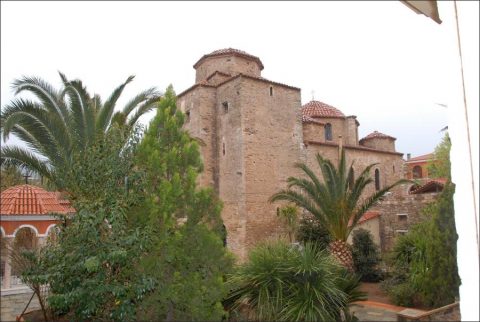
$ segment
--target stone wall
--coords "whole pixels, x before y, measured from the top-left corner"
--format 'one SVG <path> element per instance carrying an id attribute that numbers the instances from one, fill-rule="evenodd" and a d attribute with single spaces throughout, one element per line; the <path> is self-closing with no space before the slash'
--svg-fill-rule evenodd
<path id="1" fill-rule="evenodd" d="M 403 185 L 388 197 L 372 210 L 377 210 L 381 212 L 380 221 L 380 230 L 381 248 L 382 252 L 389 252 L 393 247 L 397 238 L 408 231 L 412 225 L 416 224 L 424 220 L 420 213 L 421 210 L 427 205 L 435 200 L 439 193 L 418 194 L 412 195 L 407 194 L 407 191 L 410 185 Z"/>
<path id="2" fill-rule="evenodd" d="M 240 73 L 251 76 L 255 77 L 259 77 L 261 73 L 260 67 L 255 60 L 237 56 L 229 55 L 224 56 L 219 56 L 207 57 L 201 64 L 197 66 L 196 71 L 196 83 L 206 80 L 208 76 L 209 76 L 215 72 L 218 71 L 229 74 L 232 76 L 234 76 Z"/>
<path id="3" fill-rule="evenodd" d="M 1 300 L 1 310 L 0 321 L 15 321 L 16 317 L 20 315 L 25 308 L 33 293 L 29 288 L 28 290 L 20 291 L 15 294 L 10 294 L 6 295 L 2 293 L 0 300 Z M 35 295 L 28 307 L 27 312 L 33 310 L 40 309 L 38 299 Z"/>
<path id="4" fill-rule="evenodd" d="M 395 150 L 395 141 L 394 139 L 386 138 L 380 138 L 376 137 L 378 138 L 370 138 L 363 141 L 362 140 L 362 145 L 368 147 L 379 150 L 386 151 L 394 152 Z"/>

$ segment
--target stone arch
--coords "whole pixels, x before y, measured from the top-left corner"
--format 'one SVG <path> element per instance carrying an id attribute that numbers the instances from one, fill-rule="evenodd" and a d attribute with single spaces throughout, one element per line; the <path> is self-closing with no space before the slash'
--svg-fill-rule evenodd
<path id="1" fill-rule="evenodd" d="M 6 233 L 3 227 L 0 226 L 0 233 L 2 238 L 5 237 L 6 237 Z"/>
<path id="2" fill-rule="evenodd" d="M 50 225 L 49 225 L 46 231 L 46 238 L 50 240 L 52 242 L 56 242 L 57 238 L 58 230 L 58 225 L 56 224 L 52 224 Z"/>
<path id="3" fill-rule="evenodd" d="M 36 227 L 32 225 L 28 224 L 22 224 L 21 226 L 17 227 L 13 233 L 13 237 L 16 237 L 18 231 L 23 228 L 28 228 L 32 229 L 35 233 L 35 237 L 38 237 L 39 235 L 39 233 Z"/>

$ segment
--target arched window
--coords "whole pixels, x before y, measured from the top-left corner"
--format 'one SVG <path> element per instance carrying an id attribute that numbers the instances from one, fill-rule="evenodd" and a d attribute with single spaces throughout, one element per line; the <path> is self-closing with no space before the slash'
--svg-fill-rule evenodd
<path id="1" fill-rule="evenodd" d="M 332 139 L 332 125 L 329 123 L 328 122 L 325 126 L 325 140 L 331 141 Z"/>
<path id="2" fill-rule="evenodd" d="M 380 174 L 378 169 L 375 169 L 375 187 L 377 191 L 380 190 Z"/>
<path id="3" fill-rule="evenodd" d="M 412 171 L 412 175 L 414 179 L 421 178 L 422 178 L 422 170 L 421 166 L 417 166 L 419 165 L 415 166 L 414 166 Z"/>

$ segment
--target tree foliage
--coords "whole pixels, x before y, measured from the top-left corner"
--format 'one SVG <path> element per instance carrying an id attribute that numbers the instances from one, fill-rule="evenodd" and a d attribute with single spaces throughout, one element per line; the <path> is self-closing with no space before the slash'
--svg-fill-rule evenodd
<path id="1" fill-rule="evenodd" d="M 427 167 L 429 176 L 431 178 L 442 178 L 451 179 L 451 173 L 450 169 L 451 169 L 450 157 L 451 141 L 447 132 L 441 142 L 435 149 L 434 154 L 434 160 L 430 162 Z"/>
<path id="2" fill-rule="evenodd" d="M 300 220 L 298 229 L 297 234 L 297 239 L 303 243 L 311 242 L 315 244 L 318 249 L 323 250 L 327 249 L 331 241 L 331 238 L 328 231 L 322 226 L 321 222 L 311 217 L 305 217 Z"/>
<path id="3" fill-rule="evenodd" d="M 47 274 L 50 288 L 49 305 L 56 314 L 72 314 L 74 319 L 117 320 L 132 320 L 135 316 L 137 302 L 149 291 L 153 288 L 153 280 L 133 270 L 135 259 L 139 257 L 148 242 L 140 230 L 127 229 L 126 216 L 129 210 L 139 202 L 139 187 L 132 185 L 127 190 L 124 183 L 126 177 L 132 178 L 136 175 L 133 166 L 135 148 L 139 138 L 136 134 L 126 147 L 122 136 L 123 130 L 117 127 L 104 136 L 100 137 L 81 153 L 74 152 L 70 167 L 58 172 L 62 177 L 76 212 L 71 218 L 63 218 L 64 224 L 60 226 L 56 241 L 48 246 L 42 259 L 42 271 Z"/>
<path id="4" fill-rule="evenodd" d="M 18 185 L 24 183 L 23 177 L 21 172 L 17 167 L 13 166 L 4 166 L 2 165 L 0 169 L 0 191 L 2 191 L 12 186 Z"/>
<path id="5" fill-rule="evenodd" d="M 199 151 L 196 142 L 181 128 L 184 122 L 184 116 L 176 107 L 176 100 L 173 90 L 170 86 L 138 150 L 136 161 L 138 168 L 143 174 L 145 182 L 144 189 L 145 200 L 137 210 L 130 217 L 131 225 L 145 232 L 151 240 L 136 268 L 155 280 L 156 287 L 141 303 L 137 317 L 142 320 L 220 320 L 225 312 L 220 302 L 226 294 L 224 283 L 224 275 L 232 266 L 233 260 L 223 246 L 223 224 L 220 217 L 221 203 L 210 189 L 197 189 L 196 182 L 197 176 L 202 167 Z"/>
<path id="6" fill-rule="evenodd" d="M 367 282 L 378 282 L 381 278 L 381 273 L 378 267 L 381 260 L 380 253 L 377 245 L 374 244 L 373 238 L 370 232 L 361 228 L 353 231 L 353 249 L 352 253 L 354 262 L 355 272 L 360 275 L 362 281 Z"/>
<path id="7" fill-rule="evenodd" d="M 121 111 L 115 112 L 116 103 L 127 84 L 133 80 L 133 76 L 128 77 L 124 83 L 117 87 L 104 103 L 98 95 L 90 95 L 86 88 L 80 80 L 68 80 L 64 74 L 59 73 L 63 86 L 58 90 L 48 83 L 38 77 L 24 77 L 13 82 L 13 88 L 16 95 L 25 92 L 32 94 L 36 99 L 16 98 L 3 107 L 0 117 L 1 123 L 1 131 L 5 141 L 10 134 L 14 134 L 25 143 L 26 148 L 15 146 L 2 146 L 1 153 L 1 165 L 13 165 L 30 170 L 50 180 L 61 190 L 66 184 L 58 174 L 57 170 L 71 167 L 72 153 L 84 153 L 87 148 L 110 130 L 113 124 L 123 128 L 124 141 L 128 140 L 129 135 L 139 117 L 154 108 L 160 99 L 159 94 L 154 87 L 141 92 L 127 103 Z"/>
<path id="8" fill-rule="evenodd" d="M 425 221 L 416 225 L 408 234 L 400 238 L 394 248 L 393 256 L 394 266 L 393 276 L 387 281 L 389 292 L 398 305 L 415 304 L 430 307 L 440 307 L 454 302 L 458 296 L 460 281 L 456 258 L 456 242 L 458 237 L 455 227 L 453 201 L 454 186 L 450 182 L 445 187 L 438 199 L 422 211 L 430 217 Z"/>

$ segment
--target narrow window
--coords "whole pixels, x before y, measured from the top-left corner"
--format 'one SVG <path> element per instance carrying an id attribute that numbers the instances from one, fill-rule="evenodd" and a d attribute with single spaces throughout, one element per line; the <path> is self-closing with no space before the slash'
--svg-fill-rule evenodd
<path id="1" fill-rule="evenodd" d="M 273 96 L 273 88 L 271 85 L 269 89 L 270 95 L 271 96 Z"/>
<path id="2" fill-rule="evenodd" d="M 375 187 L 377 191 L 380 190 L 380 174 L 378 169 L 375 169 Z"/>
<path id="3" fill-rule="evenodd" d="M 222 103 L 223 109 L 224 107 L 224 112 L 227 113 L 228 113 L 229 105 L 230 104 L 226 101 Z"/>
<path id="4" fill-rule="evenodd" d="M 393 173 L 395 173 L 395 165 L 391 166 L 393 167 Z"/>
<path id="5" fill-rule="evenodd" d="M 224 156 L 225 154 L 225 143 L 223 143 L 223 149 L 222 150 Z"/>
<path id="6" fill-rule="evenodd" d="M 414 179 L 421 178 L 422 178 L 422 170 L 421 166 L 417 166 L 419 165 L 413 167 L 412 174 Z"/>
<path id="7" fill-rule="evenodd" d="M 330 141 L 332 140 L 332 125 L 329 123 L 328 122 L 325 126 L 325 140 Z"/>
<path id="8" fill-rule="evenodd" d="M 190 110 L 189 110 L 187 111 L 186 111 L 185 115 L 186 113 L 186 122 L 189 122 L 190 120 Z"/>

